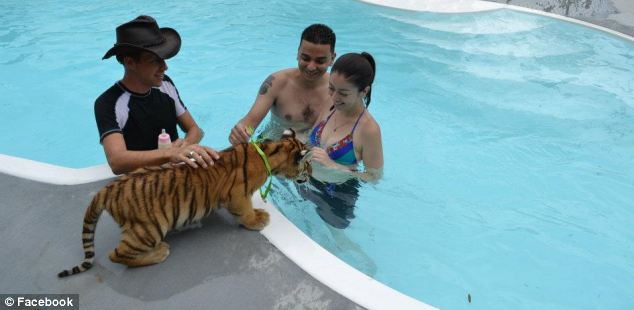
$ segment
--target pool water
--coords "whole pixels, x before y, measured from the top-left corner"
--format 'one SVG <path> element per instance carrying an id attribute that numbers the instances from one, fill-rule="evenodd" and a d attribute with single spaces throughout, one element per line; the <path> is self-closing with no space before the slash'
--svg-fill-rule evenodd
<path id="1" fill-rule="evenodd" d="M 173 78 L 186 105 L 207 134 L 202 142 L 218 149 L 226 147 L 230 128 L 250 108 L 261 82 L 274 70 L 296 66 L 295 56 L 302 28 L 317 21 L 330 25 L 337 32 L 337 54 L 364 50 L 373 53 L 378 64 L 371 111 L 382 127 L 386 175 L 380 184 L 362 186 L 351 225 L 344 230 L 331 229 L 316 213 L 314 204 L 299 197 L 294 188 L 277 185 L 272 197 L 284 214 L 313 239 L 351 265 L 395 289 L 437 307 L 451 309 L 621 309 L 634 308 L 632 285 L 634 274 L 634 136 L 634 44 L 594 30 L 543 17 L 504 10 L 465 14 L 442 14 L 401 11 L 350 1 L 227 1 L 203 3 L 196 1 L 107 1 L 92 3 L 74 0 L 66 2 L 6 0 L 0 3 L 0 72 L 1 153 L 69 167 L 84 167 L 105 163 L 93 115 L 94 99 L 123 75 L 116 60 L 99 60 L 114 41 L 114 27 L 142 13 L 156 16 L 160 26 L 176 27 L 184 40 L 180 54 L 168 61 L 168 75 Z"/>

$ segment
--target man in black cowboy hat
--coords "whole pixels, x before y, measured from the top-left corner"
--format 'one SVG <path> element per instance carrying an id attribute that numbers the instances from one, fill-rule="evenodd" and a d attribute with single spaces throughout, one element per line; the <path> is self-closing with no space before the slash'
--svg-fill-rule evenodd
<path id="1" fill-rule="evenodd" d="M 118 174 L 125 173 L 144 166 L 159 165 L 170 162 L 174 163 L 185 162 L 193 167 L 213 165 L 213 160 L 218 158 L 218 154 L 213 149 L 196 144 L 203 138 L 203 132 L 185 107 L 173 82 L 165 73 L 168 67 L 165 61 L 178 53 L 181 43 L 180 35 L 172 28 L 159 28 L 155 20 L 148 16 L 140 16 L 116 28 L 117 42 L 104 56 L 103 60 L 114 56 L 124 67 L 124 77 L 103 93 L 95 102 L 95 115 L 100 136 L 100 140 L 113 173 Z M 158 137 L 164 129 L 170 136 L 173 147 L 158 149 Z M 177 124 L 186 134 L 183 140 L 178 137 Z"/>

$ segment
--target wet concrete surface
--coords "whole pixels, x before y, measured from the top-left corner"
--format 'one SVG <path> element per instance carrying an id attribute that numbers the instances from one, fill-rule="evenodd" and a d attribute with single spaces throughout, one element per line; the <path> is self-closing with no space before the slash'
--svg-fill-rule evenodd
<path id="1" fill-rule="evenodd" d="M 259 233 L 240 228 L 232 216 L 223 210 L 203 221 L 202 226 L 168 235 L 167 240 L 171 247 L 169 257 L 161 264 L 146 267 L 132 268 L 110 262 L 107 255 L 119 241 L 119 228 L 106 211 L 101 217 L 96 232 L 96 258 L 94 267 L 84 273 L 61 279 L 57 278 L 57 273 L 80 263 L 83 257 L 81 234 L 84 212 L 92 197 L 107 181 L 71 186 L 45 184 L 0 174 L 0 247 L 2 251 L 0 258 L 0 292 L 10 294 L 58 293 L 79 294 L 80 309 L 357 309 L 361 308 L 317 281 L 288 259 Z"/>

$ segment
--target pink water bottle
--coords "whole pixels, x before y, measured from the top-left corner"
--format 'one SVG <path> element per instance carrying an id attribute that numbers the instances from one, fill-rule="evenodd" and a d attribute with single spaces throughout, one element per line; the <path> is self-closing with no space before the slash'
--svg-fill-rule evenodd
<path id="1" fill-rule="evenodd" d="M 171 146 L 171 142 L 170 135 L 167 133 L 166 133 L 165 129 L 162 129 L 162 131 L 160 135 L 158 137 L 158 147 L 159 149 L 170 148 Z"/>

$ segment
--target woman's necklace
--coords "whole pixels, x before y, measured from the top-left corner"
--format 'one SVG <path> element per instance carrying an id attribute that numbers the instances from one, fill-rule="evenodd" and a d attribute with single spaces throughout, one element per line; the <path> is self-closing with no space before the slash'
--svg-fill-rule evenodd
<path id="1" fill-rule="evenodd" d="M 337 112 L 339 111 L 335 111 L 332 116 L 334 120 L 334 127 L 333 132 L 337 132 L 338 129 L 346 125 L 348 124 L 345 121 L 337 127 L 337 117 L 338 113 Z M 363 113 L 363 110 L 365 110 L 364 108 L 361 113 Z M 337 114 L 337 115 L 333 115 L 336 114 Z"/>
<path id="2" fill-rule="evenodd" d="M 338 127 L 337 124 L 337 115 L 334 115 L 334 127 L 333 132 L 337 132 L 337 129 L 341 128 L 342 126 L 346 125 L 345 121 L 344 123 L 339 125 Z"/>

